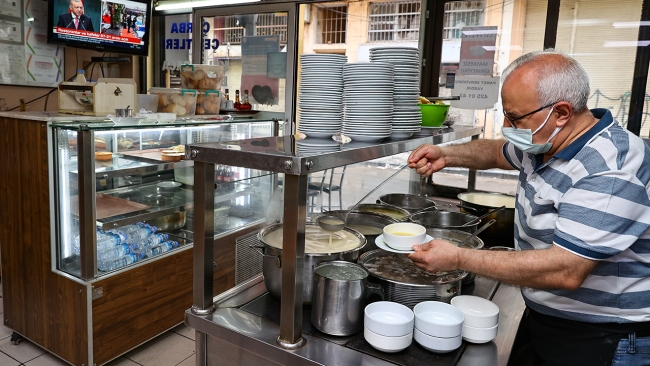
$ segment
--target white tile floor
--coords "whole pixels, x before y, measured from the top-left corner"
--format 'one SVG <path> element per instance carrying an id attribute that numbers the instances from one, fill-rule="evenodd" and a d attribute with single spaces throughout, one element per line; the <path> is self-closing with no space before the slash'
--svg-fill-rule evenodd
<path id="1" fill-rule="evenodd" d="M 113 366 L 195 366 L 195 357 L 194 330 L 184 325 L 179 326 L 140 346 L 106 365 Z M 0 325 L 0 366 L 66 366 L 67 364 L 24 338 L 17 346 L 10 341 L 13 331 L 4 325 Z M 4 321 L 4 315 L 2 303 L 2 290 L 0 285 L 0 314 Z"/>

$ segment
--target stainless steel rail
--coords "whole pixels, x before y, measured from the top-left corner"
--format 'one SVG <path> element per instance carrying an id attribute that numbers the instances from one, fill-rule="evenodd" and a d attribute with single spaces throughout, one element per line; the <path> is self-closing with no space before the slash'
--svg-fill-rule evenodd
<path id="1" fill-rule="evenodd" d="M 214 191 L 211 184 L 214 174 L 214 164 L 224 164 L 285 174 L 283 251 L 282 288 L 280 332 L 277 343 L 285 349 L 297 349 L 303 344 L 302 329 L 302 260 L 305 245 L 304 240 L 306 213 L 307 174 L 340 166 L 357 163 L 410 151 L 422 144 L 439 144 L 464 138 L 478 136 L 482 131 L 481 127 L 456 126 L 443 130 L 423 129 L 424 133 L 416 137 L 400 141 L 383 143 L 371 146 L 318 155 L 300 155 L 297 150 L 296 139 L 292 136 L 252 139 L 218 143 L 190 144 L 186 152 L 187 158 L 195 161 L 195 199 L 196 235 L 194 251 L 194 301 L 192 312 L 198 315 L 207 315 L 214 311 L 212 280 L 212 246 L 214 234 L 213 213 Z"/>

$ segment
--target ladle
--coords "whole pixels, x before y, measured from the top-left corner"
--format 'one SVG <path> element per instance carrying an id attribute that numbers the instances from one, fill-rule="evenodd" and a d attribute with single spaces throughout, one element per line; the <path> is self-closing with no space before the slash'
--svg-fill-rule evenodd
<path id="1" fill-rule="evenodd" d="M 493 219 L 488 222 L 479 228 L 475 231 L 468 237 L 459 244 L 458 247 L 461 248 L 471 239 L 475 238 L 475 237 L 486 229 L 493 224 L 497 220 Z"/>
<path id="2" fill-rule="evenodd" d="M 479 222 L 484 218 L 492 214 L 502 210 L 506 208 L 506 206 L 505 205 L 500 207 L 486 213 L 460 226 L 470 226 L 475 224 Z"/>
<path id="3" fill-rule="evenodd" d="M 346 214 L 344 220 L 342 220 L 337 217 L 329 215 L 324 215 L 318 218 L 317 221 L 318 225 L 324 230 L 332 232 L 336 231 L 343 230 L 347 221 L 348 215 L 362 202 L 369 196 L 398 174 L 403 170 L 408 167 L 408 164 L 404 164 L 393 174 L 385 180 L 378 185 L 367 194 L 358 201 Z"/>

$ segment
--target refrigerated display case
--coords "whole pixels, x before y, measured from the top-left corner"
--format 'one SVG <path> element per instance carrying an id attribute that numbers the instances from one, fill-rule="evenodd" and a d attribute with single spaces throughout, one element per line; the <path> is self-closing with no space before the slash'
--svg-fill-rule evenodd
<path id="1" fill-rule="evenodd" d="M 0 114 L 0 126 L 3 130 L 0 164 L 0 200 L 2 206 L 0 234 L 5 325 L 72 365 L 102 365 L 181 323 L 184 310 L 191 305 L 194 229 L 194 182 L 193 161 L 181 159 L 178 153 L 172 162 L 162 156 L 166 150 L 181 150 L 187 144 L 279 135 L 280 122 L 275 119 L 248 119 L 224 121 L 189 119 L 163 125 L 149 124 L 118 125 L 98 119 L 80 117 L 71 121 L 69 117 L 54 118 L 34 112 L 33 116 L 22 114 Z M 266 225 L 264 213 L 278 176 L 260 170 L 239 168 L 225 162 L 216 166 L 214 179 L 215 229 L 214 238 L 233 245 L 215 245 L 212 263 L 215 291 L 221 292 L 248 278 L 245 266 L 238 272 L 238 263 L 249 254 L 237 242 Z"/>

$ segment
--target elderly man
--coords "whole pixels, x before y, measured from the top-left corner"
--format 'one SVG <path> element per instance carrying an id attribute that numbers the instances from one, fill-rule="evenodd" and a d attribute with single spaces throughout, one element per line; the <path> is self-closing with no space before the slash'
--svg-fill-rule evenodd
<path id="1" fill-rule="evenodd" d="M 91 18 L 84 14 L 84 6 L 81 0 L 70 0 L 70 4 L 69 7 L 70 11 L 59 15 L 59 19 L 56 27 L 70 28 L 92 32 L 94 32 L 94 30 Z"/>
<path id="2" fill-rule="evenodd" d="M 476 251 L 461 249 L 443 240 L 435 240 L 413 248 L 416 252 L 408 256 L 420 267 L 434 272 L 462 269 L 521 287 L 528 310 L 527 323 L 536 365 L 650 365 L 650 148 L 639 138 L 621 127 L 607 110 L 586 108 L 590 91 L 587 73 L 575 60 L 552 50 L 527 54 L 514 61 L 503 73 L 502 97 L 504 112 L 503 140 L 478 140 L 465 144 L 442 147 L 423 145 L 413 151 L 407 162 L 421 175 L 427 176 L 446 167 L 519 169 L 515 221 L 516 252 Z"/>

